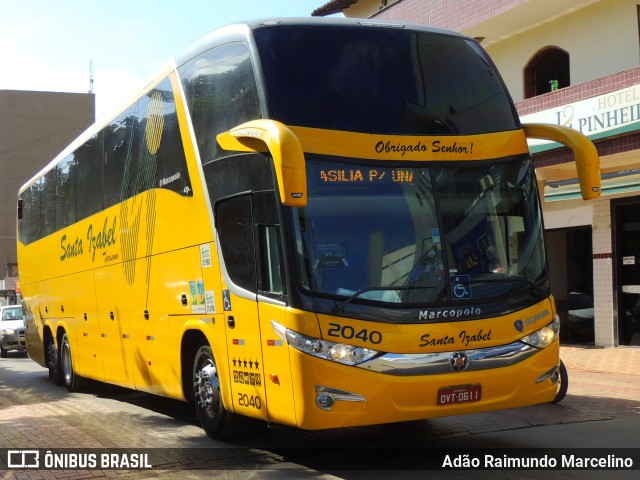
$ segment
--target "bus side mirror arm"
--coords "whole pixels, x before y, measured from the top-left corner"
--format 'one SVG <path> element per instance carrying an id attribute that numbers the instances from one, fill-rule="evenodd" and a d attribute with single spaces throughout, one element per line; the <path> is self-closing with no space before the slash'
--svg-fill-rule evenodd
<path id="1" fill-rule="evenodd" d="M 273 120 L 261 119 L 251 121 L 240 125 L 218 135 L 217 140 L 221 147 L 226 150 L 263 152 L 268 151 L 273 159 L 281 201 L 284 205 L 294 207 L 305 207 L 307 203 L 307 192 L 306 171 L 304 155 L 300 142 L 294 133 L 286 125 Z"/>
<path id="2" fill-rule="evenodd" d="M 568 147 L 573 151 L 576 165 L 582 198 L 585 200 L 593 199 L 600 196 L 601 187 L 600 164 L 598 152 L 592 142 L 585 136 L 579 132 L 568 127 L 546 124 L 522 124 L 526 137 L 555 141 Z"/>

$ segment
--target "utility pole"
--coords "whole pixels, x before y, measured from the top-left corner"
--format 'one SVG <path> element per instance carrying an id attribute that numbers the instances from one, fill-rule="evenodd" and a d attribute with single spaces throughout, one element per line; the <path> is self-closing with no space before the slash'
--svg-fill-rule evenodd
<path id="1" fill-rule="evenodd" d="M 89 89 L 88 93 L 93 94 L 94 92 L 94 76 L 93 65 L 93 61 L 91 58 L 90 63 L 90 72 Z"/>

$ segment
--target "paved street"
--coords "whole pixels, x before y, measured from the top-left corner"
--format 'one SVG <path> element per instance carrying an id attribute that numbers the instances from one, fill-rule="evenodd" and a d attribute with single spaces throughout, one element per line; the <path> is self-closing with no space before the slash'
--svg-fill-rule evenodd
<path id="1" fill-rule="evenodd" d="M 72 394 L 50 383 L 46 371 L 22 354 L 13 354 L 0 361 L 0 449 L 67 449 L 92 452 L 110 449 L 152 449 L 154 470 L 10 470 L 0 473 L 5 479 L 148 478 L 388 478 L 393 471 L 394 478 L 430 478 L 428 472 L 416 473 L 415 468 L 433 448 L 469 449 L 480 448 L 627 448 L 640 459 L 640 348 L 597 349 L 562 347 L 562 357 L 569 371 L 569 393 L 561 405 L 541 405 L 505 411 L 413 422 L 408 424 L 345 429 L 336 431 L 306 432 L 290 428 L 259 426 L 252 436 L 232 444 L 212 441 L 197 426 L 190 410 L 184 403 L 96 383 L 86 392 Z M 562 474 L 562 478 L 631 478 L 639 472 L 601 471 L 590 470 L 574 472 L 522 471 L 503 476 L 504 472 L 432 472 L 435 478 L 492 478 L 549 478 L 551 474 Z"/>

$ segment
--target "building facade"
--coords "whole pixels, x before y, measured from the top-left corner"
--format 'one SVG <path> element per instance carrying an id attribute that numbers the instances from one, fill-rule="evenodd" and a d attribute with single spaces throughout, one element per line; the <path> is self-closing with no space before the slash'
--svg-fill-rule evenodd
<path id="1" fill-rule="evenodd" d="M 16 249 L 16 214 L 18 190 L 25 182 L 46 165 L 65 147 L 95 120 L 95 96 L 90 94 L 0 90 L 0 305 L 16 303 L 16 288 L 19 292 L 17 256 Z"/>
<path id="2" fill-rule="evenodd" d="M 382 21 L 420 23 L 459 31 L 479 41 L 495 62 L 514 100 L 523 123 L 541 122 L 565 125 L 580 131 L 593 140 L 600 155 L 603 190 L 600 199 L 584 202 L 579 197 L 575 166 L 570 152 L 556 144 L 537 142 L 531 144 L 542 200 L 553 291 L 563 324 L 564 341 L 586 343 L 602 346 L 640 345 L 640 4 L 633 0 L 395 0 L 333 0 L 318 8 L 312 15 L 323 16 L 342 12 L 346 17 L 371 18 Z"/>

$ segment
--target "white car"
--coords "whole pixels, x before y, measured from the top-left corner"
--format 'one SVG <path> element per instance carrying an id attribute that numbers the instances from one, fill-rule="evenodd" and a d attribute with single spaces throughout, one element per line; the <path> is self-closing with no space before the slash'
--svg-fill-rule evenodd
<path id="1" fill-rule="evenodd" d="M 9 351 L 17 350 L 22 351 L 26 350 L 25 334 L 25 330 L 22 305 L 12 305 L 0 307 L 0 358 L 6 358 Z"/>

